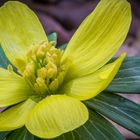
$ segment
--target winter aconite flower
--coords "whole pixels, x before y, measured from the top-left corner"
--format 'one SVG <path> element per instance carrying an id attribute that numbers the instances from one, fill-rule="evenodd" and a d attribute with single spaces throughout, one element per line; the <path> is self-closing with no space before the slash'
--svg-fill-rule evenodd
<path id="1" fill-rule="evenodd" d="M 72 38 L 64 52 L 56 48 L 55 49 L 56 42 L 49 42 L 45 33 L 36 15 L 25 5 L 19 2 L 10 1 L 0 8 L 0 43 L 7 57 L 13 65 L 17 68 L 18 72 L 16 74 L 9 65 L 8 70 L 0 68 L 0 107 L 12 106 L 0 114 L 0 131 L 10 131 L 21 127 L 25 125 L 30 132 L 35 135 L 42 138 L 53 138 L 77 128 L 84 124 L 88 119 L 88 110 L 82 101 L 92 98 L 103 91 L 113 79 L 117 72 L 126 54 L 122 54 L 117 60 L 110 64 L 106 64 L 115 54 L 122 44 L 128 32 L 131 20 L 131 11 L 129 3 L 125 0 L 101 0 L 96 8 L 85 20 L 81 25 Z"/>

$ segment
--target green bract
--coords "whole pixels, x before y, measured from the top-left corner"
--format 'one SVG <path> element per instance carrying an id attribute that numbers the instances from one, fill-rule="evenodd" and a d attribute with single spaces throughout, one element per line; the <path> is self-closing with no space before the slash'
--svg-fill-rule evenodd
<path id="1" fill-rule="evenodd" d="M 106 89 L 106 88 L 114 78 L 120 67 L 125 57 L 125 53 L 121 54 L 119 58 L 112 63 L 106 64 L 116 53 L 125 39 L 129 29 L 131 21 L 131 13 L 130 4 L 125 0 L 101 0 L 101 1 L 96 8 L 85 20 L 80 26 L 68 44 L 66 50 L 64 51 L 56 49 L 56 42 L 52 41 L 49 41 L 38 19 L 32 11 L 24 4 L 14 1 L 8 2 L 0 8 L 0 41 L 2 48 L 10 62 L 16 67 L 18 75 L 13 71 L 10 65 L 7 70 L 0 67 L 0 107 L 15 105 L 0 114 L 0 131 L 10 131 L 25 126 L 32 134 L 41 138 L 55 138 L 63 134 L 71 131 L 82 126 L 89 120 L 89 112 L 85 104 L 81 102 L 92 98 Z M 110 123 L 107 127 L 110 128 Z"/>

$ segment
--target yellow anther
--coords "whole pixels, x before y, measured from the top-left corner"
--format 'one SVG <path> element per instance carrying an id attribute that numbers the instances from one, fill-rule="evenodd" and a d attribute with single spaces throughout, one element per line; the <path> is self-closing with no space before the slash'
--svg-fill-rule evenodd
<path id="1" fill-rule="evenodd" d="M 42 63 L 44 67 L 48 62 L 48 59 L 46 58 L 44 58 Z"/>
<path id="2" fill-rule="evenodd" d="M 50 56 L 51 57 L 47 57 L 48 62 L 51 63 L 55 63 L 55 62 L 54 58 Z"/>
<path id="3" fill-rule="evenodd" d="M 46 84 L 44 79 L 40 77 L 39 76 L 36 80 L 36 84 L 35 85 L 37 89 L 42 93 L 40 94 L 44 94 L 47 93 L 48 89 L 47 85 Z"/>
<path id="4" fill-rule="evenodd" d="M 53 63 L 49 62 L 46 66 L 47 72 L 47 77 L 50 78 L 55 78 L 57 74 L 57 66 Z"/>
<path id="5" fill-rule="evenodd" d="M 56 54 L 58 53 L 57 49 L 53 47 L 50 49 L 50 51 L 51 55 Z M 60 52 L 59 51 L 59 53 L 60 53 Z"/>
<path id="6" fill-rule="evenodd" d="M 44 85 L 45 84 L 45 80 L 43 78 L 39 77 L 36 79 L 36 82 L 40 87 Z"/>
<path id="7" fill-rule="evenodd" d="M 46 57 L 51 57 L 51 56 L 50 52 L 47 52 L 46 55 Z"/>
<path id="8" fill-rule="evenodd" d="M 24 71 L 23 76 L 25 73 L 25 76 L 29 77 L 35 74 L 35 67 L 33 63 L 28 63 Z"/>
<path id="9" fill-rule="evenodd" d="M 39 59 L 43 59 L 45 55 L 45 51 L 42 50 L 42 48 L 38 48 L 37 52 L 36 53 L 37 58 Z"/>
<path id="10" fill-rule="evenodd" d="M 49 88 L 52 92 L 56 91 L 59 85 L 59 83 L 58 79 L 56 79 L 53 81 L 52 82 L 49 86 Z"/>
<path id="11" fill-rule="evenodd" d="M 55 78 L 57 73 L 57 69 L 49 68 L 47 74 L 48 79 L 49 78 L 53 78 L 54 79 Z"/>
<path id="12" fill-rule="evenodd" d="M 44 67 L 40 68 L 42 69 L 37 70 L 37 76 L 43 78 L 44 80 L 47 76 L 47 69 Z"/>
<path id="13" fill-rule="evenodd" d="M 55 60 L 57 60 L 58 55 L 54 53 L 53 55 L 52 53 L 52 58 Z"/>
<path id="14" fill-rule="evenodd" d="M 56 68 L 56 65 L 50 61 L 49 61 L 47 65 L 44 67 L 48 69 L 51 68 Z"/>

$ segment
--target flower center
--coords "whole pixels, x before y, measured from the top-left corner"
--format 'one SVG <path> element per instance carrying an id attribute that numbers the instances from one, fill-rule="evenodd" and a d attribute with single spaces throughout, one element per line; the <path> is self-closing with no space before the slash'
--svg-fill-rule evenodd
<path id="1" fill-rule="evenodd" d="M 67 71 L 69 64 L 68 60 L 62 63 L 61 60 L 61 58 L 63 54 L 63 51 L 59 50 L 60 49 L 55 48 L 55 43 L 53 42 L 42 42 L 42 43 L 37 45 L 35 44 L 33 45 L 27 54 L 27 62 L 28 62 L 23 72 L 23 75 L 25 78 L 29 83 L 33 90 L 42 97 L 46 97 L 47 95 L 56 94 L 56 92 L 58 88 L 62 83 L 65 75 Z"/>

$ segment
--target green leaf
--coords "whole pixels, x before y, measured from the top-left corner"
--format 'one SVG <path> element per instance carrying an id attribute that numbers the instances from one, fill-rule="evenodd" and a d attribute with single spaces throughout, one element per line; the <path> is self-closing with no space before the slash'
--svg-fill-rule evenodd
<path id="1" fill-rule="evenodd" d="M 129 57 L 125 59 L 118 73 L 115 78 L 106 90 L 109 91 L 113 92 L 126 93 L 140 93 L 140 57 Z"/>
<path id="2" fill-rule="evenodd" d="M 68 44 L 67 43 L 60 46 L 56 47 L 61 50 L 65 50 Z"/>
<path id="3" fill-rule="evenodd" d="M 21 128 L 11 132 L 7 137 L 6 140 L 46 140 L 44 139 L 42 139 L 37 137 L 33 135 L 24 127 L 22 128 Z M 76 132 L 71 132 L 64 134 L 54 139 L 46 139 L 47 140 L 81 140 L 79 136 Z M 2 139 L 0 139 L 0 140 L 4 140 Z"/>
<path id="4" fill-rule="evenodd" d="M 140 105 L 137 104 L 121 96 L 110 93 L 104 92 L 102 93 L 101 93 L 97 96 L 88 101 L 85 101 L 85 103 L 88 107 L 97 111 L 110 119 L 124 127 L 129 130 L 140 136 Z"/>
<path id="5" fill-rule="evenodd" d="M 5 54 L 3 50 L 2 51 L 2 47 L 0 47 L 0 67 L 2 67 L 6 69 L 7 69 L 7 67 L 10 63 Z"/>
<path id="6" fill-rule="evenodd" d="M 123 136 L 120 133 L 116 128 L 114 128 L 112 124 L 103 117 L 97 113 L 92 111 L 90 111 L 90 114 L 89 121 L 84 125 L 78 129 L 76 130 L 79 135 L 85 140 L 124 140 Z"/>
<path id="7" fill-rule="evenodd" d="M 48 37 L 49 42 L 52 41 L 56 41 L 57 44 L 57 33 L 53 32 L 55 33 L 51 33 Z"/>
<path id="8" fill-rule="evenodd" d="M 77 132 L 72 131 L 67 133 L 66 133 L 54 139 L 46 139 L 49 140 L 84 140 L 80 138 L 79 134 L 75 133 Z"/>
<path id="9" fill-rule="evenodd" d="M 10 132 L 0 132 L 0 140 L 4 140 L 5 138 Z"/>
<path id="10" fill-rule="evenodd" d="M 6 140 L 40 140 L 40 139 L 36 137 L 29 133 L 27 129 L 24 127 L 22 128 L 21 128 L 11 132 L 7 137 Z"/>

